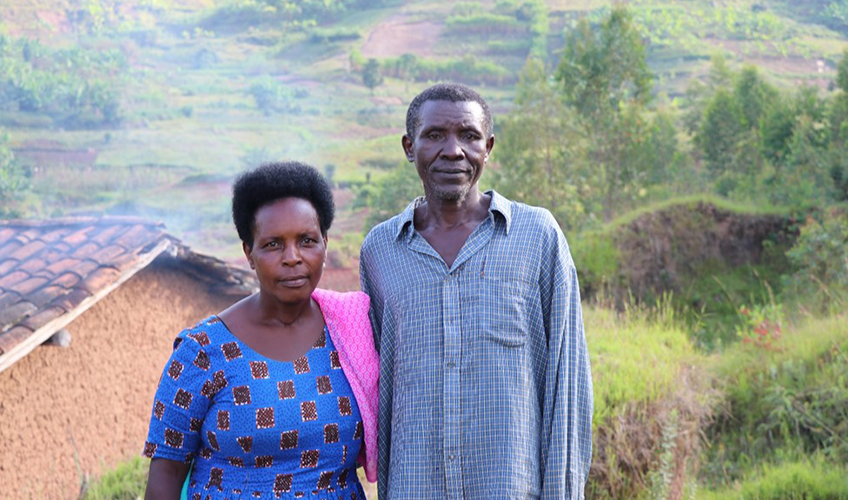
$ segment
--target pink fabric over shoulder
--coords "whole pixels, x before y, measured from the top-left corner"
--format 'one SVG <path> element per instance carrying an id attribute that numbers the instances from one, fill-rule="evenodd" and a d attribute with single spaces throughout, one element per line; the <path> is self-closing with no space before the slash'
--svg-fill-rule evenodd
<path id="1" fill-rule="evenodd" d="M 312 296 L 318 304 L 322 312 L 333 342 L 339 354 L 340 363 L 353 392 L 363 420 L 364 434 L 364 445 L 357 459 L 363 465 L 368 481 L 375 482 L 377 478 L 377 436 L 379 359 L 375 348 L 369 314 L 370 298 L 362 292 L 343 293 L 320 289 L 315 289 Z"/>

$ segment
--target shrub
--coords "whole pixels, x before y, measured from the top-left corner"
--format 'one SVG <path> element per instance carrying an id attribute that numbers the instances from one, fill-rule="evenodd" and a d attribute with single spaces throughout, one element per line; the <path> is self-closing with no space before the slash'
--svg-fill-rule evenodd
<path id="1" fill-rule="evenodd" d="M 11 148 L 9 135 L 0 128 L 0 218 L 16 218 L 23 215 L 20 209 L 22 198 L 31 188 L 28 172 L 17 161 Z"/>
<path id="2" fill-rule="evenodd" d="M 790 298 L 825 311 L 835 307 L 842 308 L 848 299 L 848 222 L 846 210 L 842 208 L 835 208 L 824 212 L 820 222 L 813 217 L 808 218 L 805 225 L 801 227 L 799 240 L 786 254 L 797 271 L 788 279 L 787 295 Z"/>
<path id="3" fill-rule="evenodd" d="M 115 50 L 86 50 L 80 47 L 58 50 L 52 50 L 24 38 L 9 40 L 0 34 L 0 108 L 46 115 L 65 127 L 84 128 L 118 124 L 121 118 L 120 105 L 122 90 L 122 81 L 113 75 L 122 74 L 126 68 L 127 62 L 122 52 Z"/>
<path id="4" fill-rule="evenodd" d="M 280 113 L 301 114 L 302 108 L 294 100 L 299 98 L 306 97 L 305 93 L 290 89 L 276 80 L 270 77 L 266 77 L 251 86 L 247 93 L 253 98 L 256 105 L 265 115 L 269 115 L 275 112 Z"/>

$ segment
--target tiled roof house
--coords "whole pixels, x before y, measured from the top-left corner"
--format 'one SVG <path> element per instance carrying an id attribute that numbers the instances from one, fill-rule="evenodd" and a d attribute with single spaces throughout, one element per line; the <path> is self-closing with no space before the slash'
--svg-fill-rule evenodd
<path id="1" fill-rule="evenodd" d="M 0 221 L 0 434 L 4 449 L 0 457 L 0 482 L 9 498 L 77 498 L 88 478 L 139 452 L 145 436 L 152 397 L 162 368 L 171 350 L 172 340 L 180 330 L 224 308 L 251 292 L 256 284 L 252 273 L 197 253 L 166 233 L 162 225 L 124 216 L 97 218 L 72 218 L 38 221 Z"/>

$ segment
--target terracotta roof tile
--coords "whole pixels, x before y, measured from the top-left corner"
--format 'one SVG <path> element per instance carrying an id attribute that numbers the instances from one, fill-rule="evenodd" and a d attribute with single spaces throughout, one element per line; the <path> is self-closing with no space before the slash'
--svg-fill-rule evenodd
<path id="1" fill-rule="evenodd" d="M 12 253 L 8 255 L 8 257 L 18 259 L 20 260 L 27 259 L 36 254 L 46 246 L 46 242 L 35 240 L 24 245 L 16 250 Z"/>
<path id="2" fill-rule="evenodd" d="M 10 289 L 16 284 L 25 280 L 30 277 L 30 274 L 23 271 L 15 270 L 9 273 L 4 276 L 0 277 L 0 287 Z"/>
<path id="3" fill-rule="evenodd" d="M 4 260 L 0 260 L 0 276 L 2 276 L 9 272 L 12 269 L 16 267 L 20 263 L 14 259 L 6 259 Z"/>
<path id="4" fill-rule="evenodd" d="M 18 249 L 23 246 L 22 242 L 13 239 L 0 243 L 0 259 L 4 259 L 4 258 Z"/>
<path id="5" fill-rule="evenodd" d="M 77 269 L 80 263 L 80 260 L 75 258 L 65 257 L 67 258 L 54 262 L 43 270 L 51 275 L 55 275 L 61 273 L 72 270 Z"/>
<path id="6" fill-rule="evenodd" d="M 0 311 L 22 300 L 20 294 L 16 292 L 11 290 L 7 290 L 0 288 Z M 2 331 L 2 325 L 0 325 L 0 331 Z"/>
<path id="7" fill-rule="evenodd" d="M 70 289 L 76 285 L 82 280 L 81 276 L 72 271 L 69 271 L 57 277 L 53 280 L 51 284 L 55 285 L 60 286 L 66 289 Z"/>
<path id="8" fill-rule="evenodd" d="M 125 253 L 122 255 L 118 255 L 110 262 L 111 266 L 121 271 L 127 270 L 133 266 L 138 260 L 138 255 L 131 253 Z"/>
<path id="9" fill-rule="evenodd" d="M 26 239 L 26 242 L 31 242 L 39 238 L 41 231 L 35 228 L 29 229 L 18 234 L 18 238 Z"/>
<path id="10" fill-rule="evenodd" d="M 84 289 L 93 295 L 94 294 L 118 279 L 121 272 L 113 268 L 100 267 L 86 277 L 79 287 Z"/>
<path id="11" fill-rule="evenodd" d="M 42 326 L 66 313 L 65 309 L 55 306 L 49 306 L 49 307 L 41 309 L 31 315 L 20 324 L 35 331 Z"/>
<path id="12" fill-rule="evenodd" d="M 41 308 L 52 302 L 61 296 L 67 294 L 69 288 L 59 285 L 51 284 L 51 285 L 43 287 L 27 296 L 27 299 L 37 307 Z"/>
<path id="13" fill-rule="evenodd" d="M 113 244 L 99 250 L 88 257 L 103 264 L 111 266 L 114 260 L 120 256 L 125 254 L 127 251 L 124 247 L 116 244 Z"/>
<path id="14" fill-rule="evenodd" d="M 18 325 L 3 333 L 0 337 L 0 352 L 5 353 L 9 351 L 9 350 L 28 338 L 34 331 L 22 325 Z"/>
<path id="15" fill-rule="evenodd" d="M 1 310 L 0 311 L 0 331 L 5 330 L 7 326 L 13 325 L 22 321 L 29 315 L 33 313 L 37 310 L 37 306 L 27 301 L 19 301 L 14 304 Z"/>
<path id="16" fill-rule="evenodd" d="M 163 225 L 129 217 L 76 217 L 60 219 L 25 221 L 0 221 L 0 371 L 33 348 L 35 343 L 25 341 L 32 335 L 42 336 L 53 332 L 37 330 L 49 323 L 60 329 L 63 320 L 50 322 L 67 314 L 80 311 L 87 299 L 101 298 L 109 287 L 137 271 L 163 250 L 170 248 L 169 254 L 181 262 L 180 268 L 195 278 L 221 290 L 247 294 L 254 287 L 253 276 L 212 257 L 196 254 L 165 233 Z M 4 355 L 19 344 L 24 351 L 17 350 L 12 358 Z M 160 245 L 156 253 L 150 254 L 155 245 Z"/>
<path id="17" fill-rule="evenodd" d="M 37 290 L 48 282 L 48 278 L 41 276 L 35 276 L 14 284 L 14 288 L 16 292 L 22 295 L 27 295 Z"/>
<path id="18" fill-rule="evenodd" d="M 63 239 L 71 248 L 75 247 L 89 240 L 88 234 L 94 229 L 90 226 L 85 226 L 67 235 Z"/>
<path id="19" fill-rule="evenodd" d="M 49 243 L 53 243 L 62 239 L 70 233 L 70 229 L 65 227 L 60 227 L 53 230 L 44 233 L 40 235 L 39 239 Z"/>
<path id="20" fill-rule="evenodd" d="M 149 232 L 146 227 L 140 224 L 137 224 L 125 232 L 115 239 L 114 243 L 124 246 L 125 248 L 144 247 L 155 238 L 151 238 Z"/>
<path id="21" fill-rule="evenodd" d="M 19 265 L 18 269 L 25 271 L 33 275 L 38 271 L 48 266 L 48 262 L 41 258 L 29 258 Z M 10 259 L 11 263 L 15 261 Z"/>
<path id="22" fill-rule="evenodd" d="M 63 243 L 48 243 L 47 247 L 42 250 L 37 256 L 46 261 L 48 266 L 56 262 L 60 261 L 68 256 L 70 250 L 69 246 Z"/>
<path id="23" fill-rule="evenodd" d="M 70 292 L 57 298 L 53 301 L 52 305 L 59 307 L 67 311 L 71 311 L 86 299 L 92 295 L 91 293 L 81 288 L 73 288 Z"/>
<path id="24" fill-rule="evenodd" d="M 96 243 L 88 242 L 84 244 L 76 248 L 76 249 L 71 255 L 76 258 L 86 258 L 101 248 Z"/>

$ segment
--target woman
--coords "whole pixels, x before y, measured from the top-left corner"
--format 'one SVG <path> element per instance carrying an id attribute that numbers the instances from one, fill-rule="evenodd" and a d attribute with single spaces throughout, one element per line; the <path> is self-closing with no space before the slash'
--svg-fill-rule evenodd
<path id="1" fill-rule="evenodd" d="M 273 498 L 365 499 L 355 471 L 356 460 L 363 464 L 369 481 L 376 480 L 377 359 L 368 318 L 368 297 L 360 292 L 343 294 L 317 289 L 326 258 L 327 232 L 335 215 L 332 193 L 325 179 L 312 167 L 296 162 L 267 164 L 239 176 L 233 188 L 233 218 L 248 261 L 259 281 L 259 291 L 178 335 L 157 390 L 144 455 L 152 458 L 146 494 L 147 499 L 177 499 L 190 468 L 188 499 Z"/>

